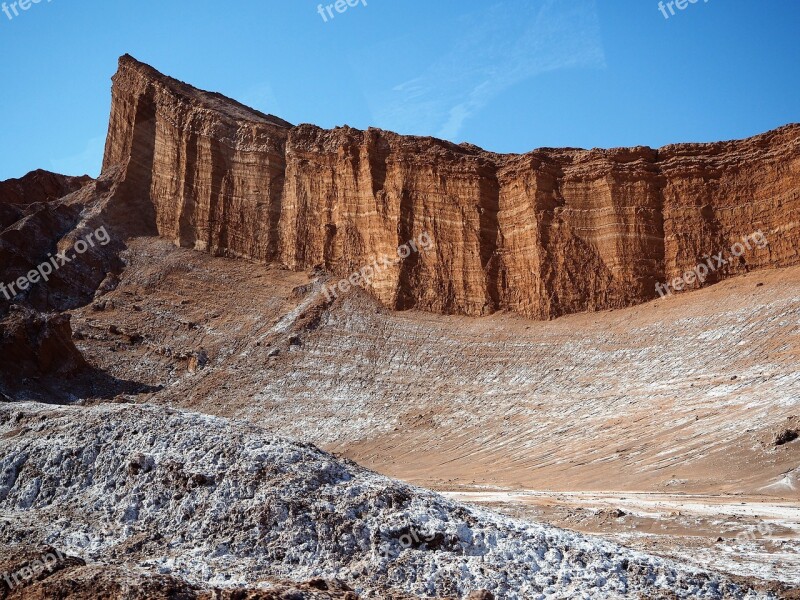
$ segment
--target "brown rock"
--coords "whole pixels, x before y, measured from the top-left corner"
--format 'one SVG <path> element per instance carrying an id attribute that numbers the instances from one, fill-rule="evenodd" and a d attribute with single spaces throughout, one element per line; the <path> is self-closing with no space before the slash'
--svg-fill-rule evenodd
<path id="1" fill-rule="evenodd" d="M 6 318 L 0 321 L 0 382 L 4 379 L 18 384 L 20 378 L 38 377 L 46 375 L 72 375 L 88 366 L 78 349 L 74 346 L 70 324 L 70 316 L 66 314 L 41 314 L 26 308 L 15 307 Z"/>
<path id="2" fill-rule="evenodd" d="M 12 179 L 0 182 L 0 204 L 12 204 L 23 206 L 40 202 L 47 202 L 61 198 L 81 188 L 93 179 L 87 175 L 77 177 L 67 176 L 38 169 L 18 179 Z"/>
<path id="3" fill-rule="evenodd" d="M 35 170 L 20 178 L 0 182 L 0 231 L 18 221 L 25 214 L 27 207 L 33 204 L 50 202 L 76 191 L 92 180 L 89 176 L 74 177 L 66 176 L 42 170 Z"/>
<path id="4" fill-rule="evenodd" d="M 656 298 L 655 283 L 671 280 L 759 229 L 768 236 L 769 248 L 754 248 L 714 273 L 709 282 L 754 269 L 797 264 L 800 230 L 792 220 L 800 208 L 797 175 L 800 164 L 800 126 L 792 125 L 743 141 L 605 150 L 542 149 L 523 155 L 499 155 L 430 138 L 409 137 L 374 129 L 359 131 L 348 127 L 325 130 L 309 125 L 294 126 L 219 95 L 194 89 L 124 55 L 114 79 L 111 118 L 103 169 L 122 169 L 125 207 L 177 244 L 221 255 L 239 256 L 305 271 L 321 266 L 343 278 L 381 255 L 394 256 L 397 247 L 427 231 L 436 245 L 388 267 L 371 281 L 370 291 L 388 307 L 477 315 L 506 310 L 542 319 L 580 311 L 621 307 Z"/>
<path id="5" fill-rule="evenodd" d="M 772 434 L 771 445 L 777 447 L 794 441 L 800 438 L 800 418 L 793 416 L 787 419 L 785 423 L 781 426 Z"/>
<path id="6" fill-rule="evenodd" d="M 110 202 L 118 193 L 100 194 L 98 186 L 102 182 L 120 175 L 112 170 L 104 179 L 94 181 L 47 174 L 54 179 L 56 191 L 46 191 L 56 195 L 62 192 L 68 192 L 63 198 L 35 202 L 46 193 L 34 184 L 39 179 L 31 178 L 32 183 L 20 192 L 18 182 L 10 187 L 14 192 L 3 195 L 3 190 L 8 182 L 0 183 L 0 213 L 19 219 L 11 224 L 0 223 L 0 301 L 0 318 L 6 314 L 11 303 L 23 304 L 41 312 L 62 311 L 89 303 L 106 276 L 121 271 L 122 263 L 118 256 L 123 247 L 120 242 L 121 234 L 103 243 L 87 236 L 94 236 L 116 206 Z M 46 273 L 35 273 L 40 265 L 50 264 Z M 83 252 L 76 252 L 76 245 L 80 240 L 83 245 Z M 18 281 L 24 277 L 30 282 L 22 287 Z M 76 191 L 69 191 L 82 183 L 86 183 Z M 17 193 L 22 194 L 22 201 L 17 197 Z M 56 182 L 63 181 L 63 185 L 59 187 Z M 62 252 L 64 259 L 57 257 Z"/>

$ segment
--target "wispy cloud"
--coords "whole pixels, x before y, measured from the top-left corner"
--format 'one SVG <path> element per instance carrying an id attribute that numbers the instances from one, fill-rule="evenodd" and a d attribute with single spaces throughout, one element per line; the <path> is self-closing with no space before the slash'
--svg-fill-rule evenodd
<path id="1" fill-rule="evenodd" d="M 99 136 L 88 139 L 85 149 L 73 155 L 51 160 L 51 169 L 56 172 L 68 175 L 81 175 L 88 174 L 96 177 L 99 173 L 101 168 L 105 144 L 105 136 Z"/>
<path id="2" fill-rule="evenodd" d="M 245 90 L 242 94 L 235 96 L 235 98 L 245 105 L 258 110 L 267 114 L 272 114 L 278 116 L 282 116 L 281 109 L 271 84 L 263 82 Z"/>
<path id="3" fill-rule="evenodd" d="M 514 1 L 500 2 L 462 17 L 454 28 L 459 34 L 459 41 L 448 51 L 434 61 L 416 77 L 381 88 L 371 88 L 368 78 L 370 70 L 380 67 L 368 58 L 356 69 L 362 73 L 368 102 L 379 126 L 405 133 L 430 134 L 449 139 L 456 138 L 467 120 L 477 114 L 497 96 L 512 86 L 542 73 L 571 68 L 604 68 L 605 62 L 595 0 L 528 0 L 524 3 Z"/>

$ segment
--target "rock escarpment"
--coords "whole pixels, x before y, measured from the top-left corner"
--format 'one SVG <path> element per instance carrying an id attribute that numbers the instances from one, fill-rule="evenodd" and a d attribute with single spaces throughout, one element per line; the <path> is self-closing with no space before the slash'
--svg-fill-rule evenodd
<path id="1" fill-rule="evenodd" d="M 114 78 L 112 108 L 103 168 L 122 167 L 125 179 L 120 191 L 143 232 L 155 231 L 185 247 L 283 265 L 297 271 L 320 266 L 343 277 L 426 231 L 433 237 L 435 249 L 410 256 L 375 276 L 370 291 L 387 306 L 472 315 L 508 310 L 541 320 L 580 311 L 626 306 L 655 298 L 657 282 L 671 280 L 759 229 L 768 237 L 768 247 L 756 248 L 710 275 L 706 283 L 753 269 L 797 264 L 800 238 L 800 126 L 792 125 L 743 141 L 605 150 L 541 149 L 522 155 L 502 155 L 430 138 L 409 137 L 375 129 L 360 131 L 348 127 L 325 130 L 309 125 L 294 126 L 216 94 L 198 91 L 125 55 Z"/>

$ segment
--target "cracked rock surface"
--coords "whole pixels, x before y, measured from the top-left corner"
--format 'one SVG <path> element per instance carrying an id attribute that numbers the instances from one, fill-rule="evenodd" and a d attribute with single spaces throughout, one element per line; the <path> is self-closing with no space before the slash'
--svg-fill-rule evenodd
<path id="1" fill-rule="evenodd" d="M 287 441 L 250 424 L 152 406 L 99 405 L 91 407 L 53 407 L 31 403 L 0 403 L 0 544 L 8 548 L 49 544 L 90 564 L 107 563 L 155 575 L 175 577 L 196 586 L 268 586 L 271 580 L 340 580 L 364 597 L 381 597 L 384 589 L 418 596 L 464 596 L 483 589 L 505 599 L 554 598 L 610 598 L 631 596 L 694 598 L 752 598 L 769 596 L 742 584 L 593 538 L 542 525 L 523 522 L 449 501 L 436 494 L 376 474 L 303 443 Z"/>

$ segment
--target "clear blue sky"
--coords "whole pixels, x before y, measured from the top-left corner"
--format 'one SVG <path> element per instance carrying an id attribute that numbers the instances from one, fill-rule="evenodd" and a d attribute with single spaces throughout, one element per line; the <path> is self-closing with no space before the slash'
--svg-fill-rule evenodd
<path id="1" fill-rule="evenodd" d="M 17 177 L 35 168 L 97 175 L 109 113 L 110 81 L 119 56 L 127 52 L 165 73 L 202 88 L 217 91 L 293 122 L 380 128 L 470 142 L 495 152 L 523 152 L 542 146 L 606 147 L 741 138 L 800 119 L 800 2 L 793 0 L 701 0 L 665 19 L 655 0 L 435 0 L 366 0 L 325 22 L 312 0 L 243 0 L 225 3 L 201 0 L 42 0 L 10 19 L 0 11 L 0 179 Z"/>

